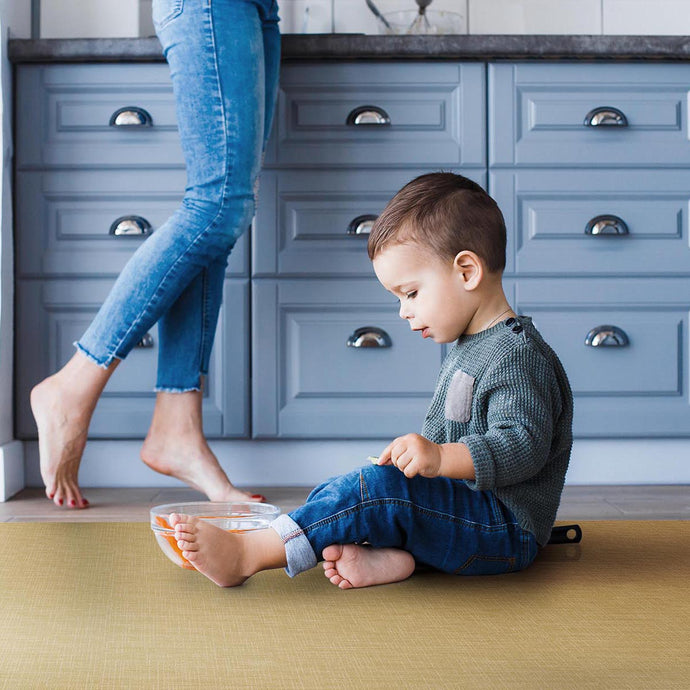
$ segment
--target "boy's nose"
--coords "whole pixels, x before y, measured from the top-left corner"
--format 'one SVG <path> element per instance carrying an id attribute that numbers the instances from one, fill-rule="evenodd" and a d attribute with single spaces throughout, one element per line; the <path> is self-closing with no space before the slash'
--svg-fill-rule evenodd
<path id="1" fill-rule="evenodd" d="M 400 318 L 407 320 L 411 318 L 412 316 L 409 306 L 407 306 L 403 303 L 400 304 L 399 314 Z"/>

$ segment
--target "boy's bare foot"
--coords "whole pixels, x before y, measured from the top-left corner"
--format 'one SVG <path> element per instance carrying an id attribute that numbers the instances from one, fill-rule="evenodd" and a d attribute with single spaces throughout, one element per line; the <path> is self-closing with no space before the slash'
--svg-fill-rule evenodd
<path id="1" fill-rule="evenodd" d="M 84 508 L 88 506 L 88 502 L 82 495 L 77 481 L 79 468 L 83 452 L 86 444 L 91 411 L 81 409 L 64 389 L 59 376 L 51 376 L 34 387 L 30 395 L 30 404 L 38 429 L 40 464 L 40 472 L 46 487 L 46 494 L 56 505 L 74 508 Z"/>
<path id="2" fill-rule="evenodd" d="M 284 545 L 280 536 L 272 529 L 262 529 L 239 534 L 225 531 L 196 517 L 174 513 L 169 516 L 169 523 L 174 528 L 178 546 L 182 551 L 183 556 L 201 573 L 221 587 L 231 587 L 241 585 L 246 579 L 261 570 L 286 566 Z"/>
<path id="3" fill-rule="evenodd" d="M 335 585 L 342 589 L 356 588 L 397 582 L 408 578 L 413 572 L 415 568 L 415 562 L 413 557 L 410 553 L 403 550 L 392 548 L 376 548 L 351 544 L 344 545 L 334 544 L 324 548 L 322 555 L 324 560 L 323 565 L 326 577 Z"/>

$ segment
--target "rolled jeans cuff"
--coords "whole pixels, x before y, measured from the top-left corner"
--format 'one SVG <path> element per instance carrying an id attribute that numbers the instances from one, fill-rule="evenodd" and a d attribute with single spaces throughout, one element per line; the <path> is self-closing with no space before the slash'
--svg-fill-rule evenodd
<path id="1" fill-rule="evenodd" d="M 290 577 L 294 577 L 300 573 L 316 566 L 318 561 L 317 557 L 311 545 L 300 526 L 288 515 L 283 514 L 274 520 L 270 525 L 282 539 L 285 546 L 285 550 L 287 566 L 285 570 Z"/>

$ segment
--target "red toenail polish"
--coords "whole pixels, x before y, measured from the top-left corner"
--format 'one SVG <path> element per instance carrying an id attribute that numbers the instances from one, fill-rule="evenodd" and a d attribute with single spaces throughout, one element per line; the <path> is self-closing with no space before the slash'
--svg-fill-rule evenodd
<path id="1" fill-rule="evenodd" d="M 49 499 L 53 499 L 55 495 L 54 491 L 53 493 L 49 494 Z"/>
<path id="2" fill-rule="evenodd" d="M 257 499 L 262 501 L 266 501 L 266 497 L 260 494 L 253 494 L 250 498 Z"/>
<path id="3" fill-rule="evenodd" d="M 71 499 L 70 502 L 69 501 L 71 507 L 75 507 L 76 505 L 76 501 L 73 499 Z"/>
<path id="4" fill-rule="evenodd" d="M 62 498 L 58 500 L 58 505 L 62 506 L 63 504 L 63 500 Z"/>
<path id="5" fill-rule="evenodd" d="M 87 506 L 89 505 L 89 501 L 87 499 L 83 499 L 82 504 L 83 506 Z"/>

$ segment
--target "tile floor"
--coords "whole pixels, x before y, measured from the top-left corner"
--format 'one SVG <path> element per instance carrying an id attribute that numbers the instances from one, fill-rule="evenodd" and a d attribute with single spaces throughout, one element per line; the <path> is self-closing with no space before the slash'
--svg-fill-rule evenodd
<path id="1" fill-rule="evenodd" d="M 27 488 L 6 502 L 0 504 L 0 522 L 26 521 L 147 522 L 149 508 L 161 504 L 204 499 L 203 495 L 188 488 L 100 488 L 84 489 L 84 494 L 92 504 L 88 510 L 67 510 L 58 508 L 46 499 L 42 489 Z M 690 520 L 690 485 L 672 485 L 668 486 L 569 486 L 565 488 L 558 517 L 562 521 L 593 520 Z M 251 487 L 253 491 L 260 492 L 286 512 L 301 504 L 309 493 L 310 487 Z"/>

